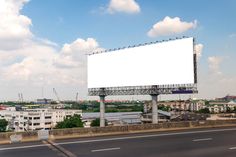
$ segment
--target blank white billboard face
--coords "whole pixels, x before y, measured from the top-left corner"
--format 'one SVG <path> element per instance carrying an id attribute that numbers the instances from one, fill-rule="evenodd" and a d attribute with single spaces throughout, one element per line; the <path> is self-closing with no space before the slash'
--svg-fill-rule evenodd
<path id="1" fill-rule="evenodd" d="M 171 41 L 159 43 L 136 47 L 123 49 L 104 53 L 100 53 L 88 56 L 88 88 L 100 88 L 115 87 L 134 86 L 165 85 L 194 84 L 194 71 L 193 48 L 193 38 L 186 38 L 182 39 L 174 40 Z"/>

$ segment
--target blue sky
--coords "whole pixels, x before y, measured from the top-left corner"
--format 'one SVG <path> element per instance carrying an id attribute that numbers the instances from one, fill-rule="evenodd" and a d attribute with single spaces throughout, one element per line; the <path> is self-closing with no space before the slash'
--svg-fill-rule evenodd
<path id="1" fill-rule="evenodd" d="M 180 2 L 171 0 L 161 1 L 137 1 L 141 8 L 140 13 L 133 15 L 122 13 L 110 14 L 104 13 L 105 11 L 99 8 L 105 8 L 109 2 L 108 0 L 98 0 L 100 1 L 92 0 L 85 1 L 79 0 L 60 0 L 56 1 L 40 0 L 32 0 L 27 4 L 21 12 L 32 19 L 33 25 L 32 30 L 36 35 L 49 38 L 51 40 L 61 44 L 72 41 L 79 37 L 83 38 L 92 37 L 96 38 L 105 47 L 111 48 L 130 44 L 134 44 L 140 42 L 144 42 L 154 40 L 147 37 L 146 33 L 154 23 L 161 20 L 166 16 L 175 17 L 179 17 L 185 21 L 193 21 L 195 18 L 199 24 L 197 30 L 191 31 L 183 34 L 196 36 L 197 40 L 202 41 L 210 41 L 215 42 L 225 40 L 231 34 L 235 33 L 236 24 L 234 20 L 236 14 L 235 10 L 236 2 L 235 0 L 229 0 L 225 1 L 221 0 L 216 0 L 214 2 L 184 0 Z M 133 40 L 122 41 L 128 37 Z"/>
<path id="2" fill-rule="evenodd" d="M 65 43 L 71 42 L 78 38 L 86 38 L 91 37 L 96 39 L 102 47 L 109 49 L 119 47 L 158 40 L 167 39 L 173 37 L 185 35 L 195 37 L 197 42 L 204 44 L 204 48 L 205 56 L 216 55 L 226 55 L 233 52 L 227 52 L 236 48 L 233 44 L 236 40 L 229 38 L 229 36 L 235 34 L 236 23 L 235 19 L 236 15 L 235 8 L 236 10 L 236 0 L 229 0 L 225 1 L 221 0 L 216 0 L 213 2 L 207 2 L 203 0 L 198 1 L 184 0 L 180 2 L 171 0 L 161 1 L 147 1 L 141 0 L 137 1 L 141 9 L 140 13 L 136 14 L 116 13 L 111 15 L 111 14 L 106 13 L 105 8 L 109 5 L 109 0 L 99 0 L 101 1 L 91 0 L 86 1 L 78 0 L 72 0 L 69 2 L 66 0 L 53 1 L 43 0 L 33 0 L 26 5 L 21 12 L 32 19 L 33 25 L 31 29 L 33 33 L 40 37 L 48 39 L 55 42 L 61 46 Z M 197 28 L 180 34 L 175 34 L 153 38 L 147 37 L 147 32 L 156 21 L 161 21 L 165 16 L 175 17 L 179 17 L 184 21 L 190 21 L 197 20 L 198 24 Z M 226 47 L 230 44 L 230 48 Z"/>
<path id="3" fill-rule="evenodd" d="M 185 36 L 192 36 L 196 38 L 196 44 L 200 44 L 199 53 L 199 92 L 195 97 L 204 98 L 212 98 L 222 96 L 229 94 L 236 95 L 236 71 L 234 70 L 236 66 L 235 60 L 236 56 L 236 0 L 220 0 L 208 1 L 200 0 L 196 1 L 190 0 L 167 0 L 163 1 L 151 0 L 76 0 L 7 0 L 0 0 L 0 17 L 12 17 L 13 21 L 6 18 L 0 22 L 0 43 L 0 57 L 3 61 L 0 65 L 0 71 L 2 75 L 0 78 L 1 91 L 0 100 L 17 99 L 17 93 L 22 92 L 27 100 L 32 100 L 41 96 L 41 90 L 43 86 L 47 97 L 54 97 L 51 91 L 54 86 L 61 94 L 63 99 L 74 99 L 76 91 L 80 91 L 80 99 L 86 99 L 86 78 L 84 75 L 86 68 L 84 54 L 92 50 L 106 49 L 122 47 L 147 42 L 178 37 Z M 156 23 L 162 24 L 161 28 L 157 27 L 151 35 L 147 35 Z M 176 23 L 169 25 L 164 22 L 166 17 L 173 22 L 174 18 L 178 18 Z M 178 27 L 174 24 L 180 24 L 181 28 Z"/>

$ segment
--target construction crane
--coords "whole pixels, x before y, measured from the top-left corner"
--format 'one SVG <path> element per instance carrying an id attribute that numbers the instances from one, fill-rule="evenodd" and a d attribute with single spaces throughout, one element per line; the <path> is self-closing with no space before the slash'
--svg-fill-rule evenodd
<path id="1" fill-rule="evenodd" d="M 18 93 L 18 101 L 21 102 L 21 95 L 22 94 Z"/>
<path id="2" fill-rule="evenodd" d="M 60 99 L 55 88 L 53 88 L 53 92 L 55 95 L 57 99 L 57 103 L 60 103 Z"/>
<path id="3" fill-rule="evenodd" d="M 58 108 L 64 108 L 65 106 L 65 104 L 62 104 L 59 97 L 55 88 L 53 88 L 53 92 L 55 95 L 57 99 L 56 103 L 57 101 L 57 105 L 53 107 Z"/>
<path id="4" fill-rule="evenodd" d="M 23 95 L 21 92 L 21 98 L 22 102 L 24 102 Z"/>
<path id="5" fill-rule="evenodd" d="M 23 96 L 23 94 L 22 93 L 18 93 L 18 96 L 19 102 L 23 102 L 24 101 Z"/>

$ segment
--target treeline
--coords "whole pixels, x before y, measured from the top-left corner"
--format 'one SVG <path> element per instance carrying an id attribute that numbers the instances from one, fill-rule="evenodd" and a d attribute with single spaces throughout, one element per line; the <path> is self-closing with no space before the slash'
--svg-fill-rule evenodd
<path id="1" fill-rule="evenodd" d="M 112 102 L 106 102 L 105 104 L 106 108 L 106 112 L 136 112 L 143 111 L 143 106 L 144 102 L 138 101 L 125 101 L 123 102 L 116 101 Z M 84 111 L 82 112 L 99 112 L 100 110 L 100 102 L 96 101 L 81 101 L 77 102 L 73 101 L 64 101 L 60 103 L 66 104 L 65 105 L 65 109 L 79 109 Z M 20 106 L 31 105 L 38 104 L 34 102 L 2 102 L 4 103 L 0 103 L 1 104 L 9 106 Z M 57 103 L 53 101 L 51 104 L 55 104 Z M 39 103 L 38 105 L 40 105 Z"/>
<path id="2" fill-rule="evenodd" d="M 110 102 L 105 104 L 106 108 L 106 112 L 128 112 L 143 111 L 143 103 L 139 103 L 135 102 L 136 103 L 129 102 L 131 103 L 114 102 Z M 100 110 L 100 103 L 96 101 L 94 101 L 90 102 L 76 103 L 71 103 L 71 105 L 65 108 L 70 109 L 79 109 L 84 111 L 82 112 L 99 112 Z"/>

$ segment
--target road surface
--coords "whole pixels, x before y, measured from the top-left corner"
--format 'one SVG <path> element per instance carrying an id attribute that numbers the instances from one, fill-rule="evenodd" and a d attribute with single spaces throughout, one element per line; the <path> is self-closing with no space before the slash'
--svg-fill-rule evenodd
<path id="1" fill-rule="evenodd" d="M 50 142 L 45 141 L 28 143 L 21 143 L 4 145 L 0 145 L 0 157 L 112 157 L 124 157 L 128 156 L 133 157 L 200 157 L 236 157 L 236 127 L 225 127 L 223 128 L 201 129 L 162 132 L 144 133 L 124 135 L 83 138 L 63 140 L 58 140 Z"/>

